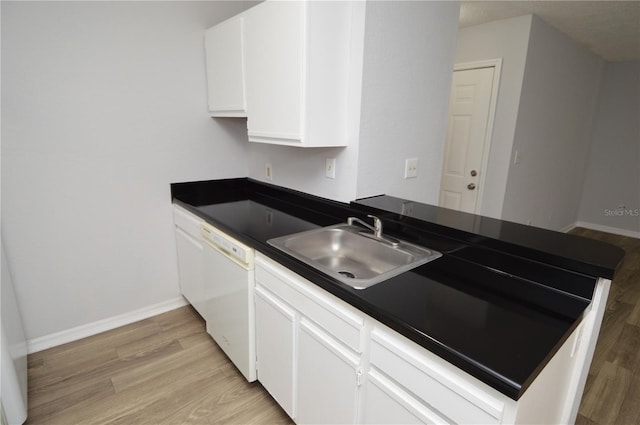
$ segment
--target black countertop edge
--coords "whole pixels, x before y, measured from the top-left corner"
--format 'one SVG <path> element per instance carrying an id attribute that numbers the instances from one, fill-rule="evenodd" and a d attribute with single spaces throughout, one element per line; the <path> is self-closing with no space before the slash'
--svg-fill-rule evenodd
<path id="1" fill-rule="evenodd" d="M 356 200 L 351 202 L 352 207 L 370 213 L 374 212 L 382 214 L 385 218 L 420 226 L 424 229 L 473 245 L 491 249 L 590 276 L 612 279 L 625 254 L 621 248 L 603 242 L 572 235 L 448 209 L 385 195 L 380 195 Z"/>

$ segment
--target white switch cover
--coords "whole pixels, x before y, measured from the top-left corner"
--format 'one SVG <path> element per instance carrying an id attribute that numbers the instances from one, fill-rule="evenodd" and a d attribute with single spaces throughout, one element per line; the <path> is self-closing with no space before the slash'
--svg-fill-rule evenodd
<path id="1" fill-rule="evenodd" d="M 334 158 L 327 158 L 326 160 L 325 173 L 326 177 L 331 179 L 335 179 L 335 175 L 336 159 Z"/>
<path id="2" fill-rule="evenodd" d="M 407 179 L 412 178 L 416 178 L 418 173 L 418 158 L 413 158 L 409 159 L 405 159 L 405 169 L 404 178 Z"/>

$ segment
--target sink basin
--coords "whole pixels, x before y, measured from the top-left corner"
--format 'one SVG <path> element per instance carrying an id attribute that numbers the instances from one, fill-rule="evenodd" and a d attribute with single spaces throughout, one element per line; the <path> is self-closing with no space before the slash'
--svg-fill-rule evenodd
<path id="1" fill-rule="evenodd" d="M 266 241 L 271 245 L 347 285 L 357 289 L 363 289 L 438 258 L 443 254 L 407 242 L 395 240 L 393 244 L 364 233 L 362 227 L 340 224 L 271 239 Z"/>

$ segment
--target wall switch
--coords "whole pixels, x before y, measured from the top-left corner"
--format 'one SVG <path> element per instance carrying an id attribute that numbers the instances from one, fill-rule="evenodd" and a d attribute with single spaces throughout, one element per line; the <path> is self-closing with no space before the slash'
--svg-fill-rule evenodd
<path id="1" fill-rule="evenodd" d="M 266 163 L 265 166 L 265 176 L 266 180 L 271 181 L 272 179 L 272 166 L 270 163 Z"/>
<path id="2" fill-rule="evenodd" d="M 336 159 L 334 158 L 327 158 L 326 160 L 325 171 L 325 175 L 326 177 L 331 179 L 335 179 L 336 173 L 335 175 Z"/>
<path id="3" fill-rule="evenodd" d="M 404 178 L 407 179 L 412 178 L 416 178 L 418 173 L 418 158 L 414 158 L 410 159 L 406 159 L 405 162 L 405 169 Z"/>

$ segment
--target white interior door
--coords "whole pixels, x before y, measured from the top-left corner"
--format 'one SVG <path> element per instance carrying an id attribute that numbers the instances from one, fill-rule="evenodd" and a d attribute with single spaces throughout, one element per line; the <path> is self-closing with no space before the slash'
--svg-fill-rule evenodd
<path id="1" fill-rule="evenodd" d="M 439 206 L 472 213 L 477 213 L 480 189 L 483 173 L 483 160 L 486 147 L 495 68 L 491 67 L 454 71 L 450 100 L 447 136 L 440 191 Z"/>

